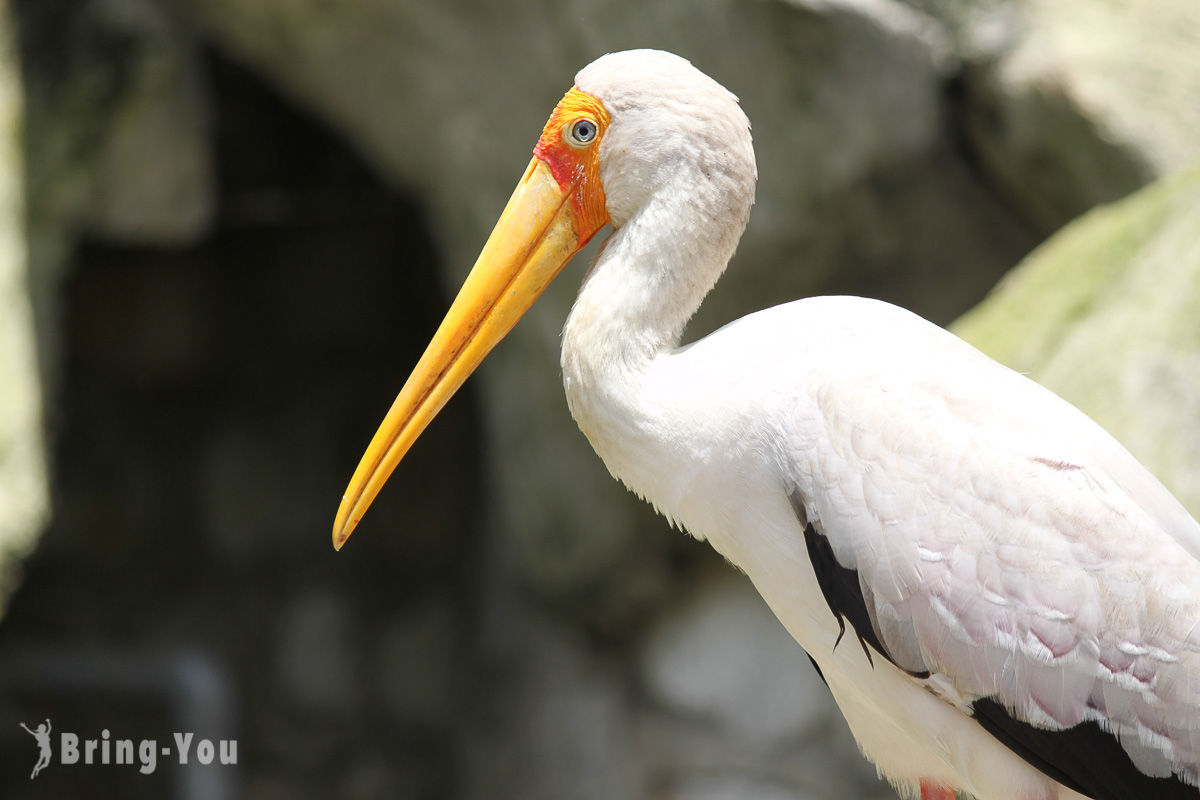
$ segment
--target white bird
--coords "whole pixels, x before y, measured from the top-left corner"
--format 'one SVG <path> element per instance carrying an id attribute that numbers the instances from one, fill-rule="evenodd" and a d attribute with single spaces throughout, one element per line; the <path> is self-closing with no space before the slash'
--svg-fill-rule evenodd
<path id="1" fill-rule="evenodd" d="M 609 222 L 613 229 L 588 273 L 562 333 L 562 372 L 571 413 L 611 472 L 661 512 L 741 568 L 821 672 L 862 750 L 903 795 L 945 800 L 957 790 L 984 800 L 1200 798 L 1200 527 L 1167 490 L 1105 431 L 1069 404 L 925 320 L 886 303 L 851 297 L 813 297 L 752 314 L 687 347 L 678 346 L 684 326 L 725 268 L 743 231 L 754 199 L 756 168 L 747 119 L 732 94 L 677 56 L 652 50 L 608 54 L 582 70 L 544 128 L 533 159 L 441 327 L 371 443 L 341 502 L 333 536 L 340 548 L 412 441 L 576 251 Z"/>

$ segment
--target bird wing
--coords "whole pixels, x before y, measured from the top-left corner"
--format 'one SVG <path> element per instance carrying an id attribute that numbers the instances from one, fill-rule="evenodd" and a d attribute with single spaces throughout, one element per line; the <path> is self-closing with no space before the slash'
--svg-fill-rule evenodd
<path id="1" fill-rule="evenodd" d="M 819 580 L 833 611 L 853 624 L 860 640 L 974 716 L 997 738 L 1055 779 L 1094 797 L 1127 797 L 1147 788 L 1160 797 L 1195 797 L 1200 740 L 1200 527 L 1161 484 L 1100 427 L 1060 398 L 915 316 L 887 320 L 876 336 L 868 324 L 820 343 L 821 368 L 813 370 L 787 423 L 787 470 Z"/>

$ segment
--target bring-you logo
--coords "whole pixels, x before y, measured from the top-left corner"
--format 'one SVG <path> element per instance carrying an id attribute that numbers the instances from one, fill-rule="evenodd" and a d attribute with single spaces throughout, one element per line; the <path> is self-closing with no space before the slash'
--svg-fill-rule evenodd
<path id="1" fill-rule="evenodd" d="M 98 738 L 83 739 L 75 732 L 61 732 L 58 736 L 58 764 L 68 766 L 102 764 L 137 766 L 143 775 L 153 774 L 158 766 L 159 758 L 168 759 L 175 758 L 180 765 L 195 763 L 203 765 L 237 765 L 237 739 L 219 739 L 216 743 L 206 738 L 196 739 L 192 732 L 176 732 L 172 734 L 172 745 L 160 746 L 157 739 L 141 739 L 136 742 L 130 738 L 113 738 L 108 729 L 103 729 Z M 49 718 L 35 728 L 19 723 L 36 741 L 39 753 L 30 778 L 34 778 L 53 761 L 52 725 Z"/>

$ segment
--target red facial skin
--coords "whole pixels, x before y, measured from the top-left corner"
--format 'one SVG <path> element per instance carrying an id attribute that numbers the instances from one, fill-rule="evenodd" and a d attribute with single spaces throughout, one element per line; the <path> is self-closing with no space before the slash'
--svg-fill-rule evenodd
<path id="1" fill-rule="evenodd" d="M 573 87 L 563 98 L 552 113 L 534 150 L 534 155 L 548 166 L 562 191 L 571 195 L 573 218 L 580 248 L 584 247 L 597 232 L 609 222 L 604 191 L 600 180 L 598 158 L 599 146 L 609 122 L 609 115 L 598 99 Z M 593 122 L 597 129 L 595 137 L 586 144 L 574 144 L 570 134 L 572 128 L 582 118 Z"/>

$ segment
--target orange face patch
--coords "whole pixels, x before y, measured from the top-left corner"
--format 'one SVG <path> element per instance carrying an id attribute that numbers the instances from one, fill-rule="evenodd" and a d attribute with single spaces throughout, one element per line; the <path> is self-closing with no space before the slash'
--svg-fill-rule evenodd
<path id="1" fill-rule="evenodd" d="M 534 150 L 534 155 L 548 166 L 560 188 L 570 193 L 579 245 L 583 246 L 609 221 L 604 193 L 599 174 L 598 151 L 600 142 L 609 123 L 609 115 L 601 103 L 594 97 L 573 87 L 554 109 Z"/>

